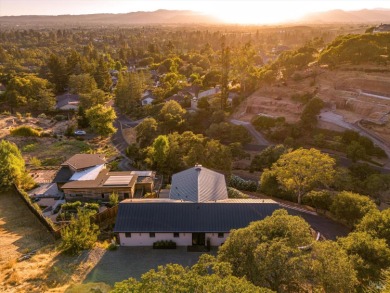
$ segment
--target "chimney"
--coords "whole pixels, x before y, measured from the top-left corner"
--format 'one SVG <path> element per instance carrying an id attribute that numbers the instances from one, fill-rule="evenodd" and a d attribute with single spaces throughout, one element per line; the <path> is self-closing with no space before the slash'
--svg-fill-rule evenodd
<path id="1" fill-rule="evenodd" d="M 200 171 L 202 167 L 202 165 L 198 164 L 195 165 L 195 170 Z"/>

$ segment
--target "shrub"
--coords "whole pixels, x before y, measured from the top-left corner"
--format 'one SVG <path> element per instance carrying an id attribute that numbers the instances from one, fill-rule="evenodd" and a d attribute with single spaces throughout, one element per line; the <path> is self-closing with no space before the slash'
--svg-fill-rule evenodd
<path id="1" fill-rule="evenodd" d="M 42 163 L 37 157 L 31 157 L 30 162 L 30 164 L 34 167 L 39 167 L 43 164 Z"/>
<path id="2" fill-rule="evenodd" d="M 32 117 L 31 113 L 25 113 L 25 117 L 27 118 L 31 118 Z"/>
<path id="3" fill-rule="evenodd" d="M 235 188 L 239 190 L 252 191 L 256 191 L 258 186 L 258 183 L 254 181 L 249 180 L 245 180 L 239 177 L 240 176 L 231 175 L 230 180 L 229 178 L 228 186 Z"/>
<path id="4" fill-rule="evenodd" d="M 37 117 L 42 119 L 46 119 L 47 117 L 45 113 L 42 113 L 37 116 Z"/>
<path id="5" fill-rule="evenodd" d="M 227 187 L 228 195 L 229 198 L 249 198 L 249 196 L 247 194 L 243 193 L 240 191 L 232 187 Z"/>
<path id="6" fill-rule="evenodd" d="M 351 227 L 355 226 L 367 213 L 371 211 L 376 210 L 376 205 L 369 197 L 365 196 L 355 193 L 344 191 L 339 193 L 335 196 L 332 204 L 330 208 L 331 213 L 337 218 Z"/>
<path id="7" fill-rule="evenodd" d="M 85 203 L 83 207 L 86 210 L 88 210 L 94 213 L 98 213 L 99 211 L 99 204 L 97 203 Z"/>
<path id="8" fill-rule="evenodd" d="M 150 192 L 148 193 L 147 193 L 143 196 L 146 198 L 157 198 L 157 196 L 155 192 Z"/>
<path id="9" fill-rule="evenodd" d="M 332 201 L 333 201 L 331 192 L 326 190 L 322 190 L 320 191 L 311 191 L 304 196 L 303 199 L 303 204 L 306 204 L 313 207 L 317 210 L 319 210 L 328 211 L 332 205 Z"/>
<path id="10" fill-rule="evenodd" d="M 62 205 L 62 210 L 65 211 L 72 211 L 76 212 L 78 208 L 80 208 L 82 204 L 80 201 L 76 201 L 74 202 L 69 202 Z"/>
<path id="11" fill-rule="evenodd" d="M 40 136 L 40 132 L 33 128 L 28 126 L 21 126 L 16 128 L 15 128 L 10 131 L 11 135 L 14 136 L 32 137 L 38 137 Z"/>
<path id="12" fill-rule="evenodd" d="M 30 144 L 29 144 L 23 147 L 22 150 L 24 152 L 31 152 L 37 149 L 38 145 L 37 143 L 32 143 Z"/>
<path id="13" fill-rule="evenodd" d="M 72 216 L 70 224 L 63 229 L 61 233 L 62 241 L 60 248 L 64 250 L 65 252 L 73 255 L 78 253 L 82 250 L 91 248 L 95 243 L 97 241 L 97 237 L 99 233 L 99 229 L 97 225 L 91 223 L 90 216 L 88 212 L 83 211 L 79 209 L 77 214 L 77 218 Z"/>
<path id="14" fill-rule="evenodd" d="M 107 246 L 107 250 L 112 251 L 117 250 L 118 247 L 117 246 L 115 243 L 111 243 Z"/>
<path id="15" fill-rule="evenodd" d="M 62 115 L 58 114 L 60 115 L 57 115 L 53 118 L 57 121 L 61 121 L 66 120 L 66 116 Z"/>
<path id="16" fill-rule="evenodd" d="M 4 111 L 0 114 L 2 115 L 5 116 L 9 116 L 12 114 L 8 111 Z"/>
<path id="17" fill-rule="evenodd" d="M 284 117 L 280 117 L 276 118 L 265 116 L 257 116 L 253 118 L 251 122 L 254 127 L 258 130 L 268 130 L 278 125 L 282 125 L 285 123 L 285 119 Z"/>
<path id="18" fill-rule="evenodd" d="M 114 192 L 110 194 L 109 197 L 109 202 L 110 206 L 116 206 L 118 203 L 119 202 L 118 195 L 118 194 Z"/>
<path id="19" fill-rule="evenodd" d="M 153 243 L 153 248 L 156 249 L 175 249 L 176 247 L 176 243 L 174 241 L 170 240 L 162 240 Z"/>

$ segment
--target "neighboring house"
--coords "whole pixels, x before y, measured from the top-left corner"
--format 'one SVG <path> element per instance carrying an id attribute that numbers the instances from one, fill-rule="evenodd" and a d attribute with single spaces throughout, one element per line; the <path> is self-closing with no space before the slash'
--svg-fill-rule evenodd
<path id="1" fill-rule="evenodd" d="M 205 97 L 207 97 L 220 93 L 220 87 L 217 86 L 217 87 L 210 89 L 205 91 L 199 92 L 198 97 L 198 99 Z"/>
<path id="2" fill-rule="evenodd" d="M 82 200 L 86 201 L 93 200 L 97 200 L 108 201 L 110 193 L 117 193 L 120 200 L 128 198 L 133 198 L 136 193 L 141 198 L 145 193 L 153 191 L 154 185 L 155 172 L 149 171 L 134 171 L 110 172 L 106 167 L 106 162 L 104 156 L 93 154 L 77 154 L 62 164 L 54 180 L 57 184 L 59 189 L 64 192 L 66 200 Z"/>
<path id="3" fill-rule="evenodd" d="M 225 242 L 231 230 L 245 227 L 254 221 L 261 220 L 270 215 L 279 208 L 278 204 L 271 200 L 249 199 L 228 199 L 224 175 L 218 173 L 198 165 L 197 166 L 173 175 L 170 199 L 135 199 L 122 201 L 119 206 L 114 232 L 119 234 L 119 243 L 124 246 L 152 246 L 154 242 L 162 240 L 172 240 L 179 246 L 204 245 L 209 241 L 211 246 L 219 246 Z"/>
<path id="4" fill-rule="evenodd" d="M 373 33 L 389 32 L 390 32 L 390 24 L 382 24 L 374 28 Z"/>
<path id="5" fill-rule="evenodd" d="M 165 99 L 166 102 L 173 100 L 179 103 L 183 102 L 183 101 L 185 97 L 185 95 L 180 92 L 178 93 L 173 95 Z"/>
<path id="6" fill-rule="evenodd" d="M 80 97 L 78 95 L 69 93 L 66 93 L 55 97 L 57 98 L 56 99 L 56 109 L 61 110 L 78 110 L 80 101 Z"/>
<path id="7" fill-rule="evenodd" d="M 152 93 L 152 91 L 148 90 L 144 92 L 142 96 L 141 101 L 142 106 L 149 105 L 153 103 L 156 99 L 156 98 Z"/>

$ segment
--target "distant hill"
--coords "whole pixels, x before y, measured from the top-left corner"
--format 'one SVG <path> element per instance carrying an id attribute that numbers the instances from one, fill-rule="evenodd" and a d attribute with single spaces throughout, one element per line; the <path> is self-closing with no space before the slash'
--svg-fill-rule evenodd
<path id="1" fill-rule="evenodd" d="M 312 13 L 305 16 L 301 18 L 299 22 L 310 23 L 328 23 L 326 24 L 335 23 L 390 23 L 390 9 L 383 9 L 369 10 L 365 9 L 363 10 L 355 11 L 333 10 L 325 12 Z"/>
<path id="2" fill-rule="evenodd" d="M 123 14 L 99 14 L 77 15 L 40 16 L 6 16 L 0 17 L 0 24 L 12 24 L 16 25 L 37 24 L 74 24 L 78 25 L 83 24 L 109 24 L 122 25 L 131 24 L 135 25 L 158 24 L 180 24 L 205 23 L 209 24 L 214 23 L 219 23 L 222 21 L 214 17 L 197 12 L 185 10 L 158 10 L 151 12 L 134 12 Z"/>

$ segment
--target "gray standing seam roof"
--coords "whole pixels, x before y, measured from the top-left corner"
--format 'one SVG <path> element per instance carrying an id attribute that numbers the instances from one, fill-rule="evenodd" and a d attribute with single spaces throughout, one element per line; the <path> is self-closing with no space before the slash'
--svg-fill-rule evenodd
<path id="1" fill-rule="evenodd" d="M 246 227 L 250 223 L 254 221 L 261 220 L 270 215 L 276 210 L 280 208 L 277 203 L 178 203 L 169 203 L 165 202 L 157 203 L 144 203 L 120 203 L 115 226 L 114 232 L 195 232 L 228 232 L 232 229 L 236 229 Z"/>

